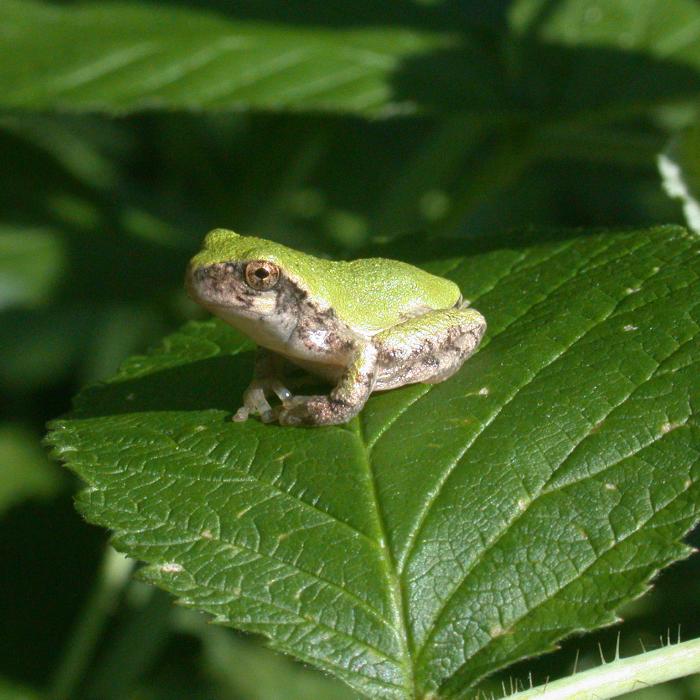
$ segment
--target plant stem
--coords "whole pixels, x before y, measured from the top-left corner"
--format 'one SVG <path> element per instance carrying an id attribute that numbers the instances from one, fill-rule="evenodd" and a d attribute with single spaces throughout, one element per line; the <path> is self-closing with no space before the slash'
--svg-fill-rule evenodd
<path id="1" fill-rule="evenodd" d="M 168 640 L 171 615 L 173 610 L 173 599 L 169 594 L 140 582 L 132 580 L 125 595 L 127 601 L 136 596 L 129 595 L 138 587 L 146 594 L 146 600 L 132 601 L 128 611 L 121 613 L 117 624 L 111 632 L 109 642 L 105 644 L 95 664 L 90 668 L 90 676 L 84 686 L 82 696 L 88 700 L 122 700 L 130 696 L 136 683 L 153 664 L 156 657 L 161 653 Z"/>
<path id="2" fill-rule="evenodd" d="M 547 700 L 583 700 L 593 698 L 599 699 L 610 698 L 658 684 L 674 679 L 700 672 L 700 639 L 695 639 L 623 659 L 619 659 L 587 671 L 509 696 L 509 700 L 526 700 L 543 697 Z"/>
<path id="3" fill-rule="evenodd" d="M 106 549 L 89 598 L 82 612 L 76 627 L 66 645 L 66 651 L 57 668 L 49 685 L 46 697 L 50 700 L 69 700 L 75 697 L 76 689 L 92 656 L 107 618 L 115 607 L 119 594 L 130 577 L 134 563 L 108 545 Z"/>

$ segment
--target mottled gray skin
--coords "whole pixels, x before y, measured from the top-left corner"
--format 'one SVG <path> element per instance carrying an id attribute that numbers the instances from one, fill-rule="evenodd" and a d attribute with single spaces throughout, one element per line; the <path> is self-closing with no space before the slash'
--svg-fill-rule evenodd
<path id="1" fill-rule="evenodd" d="M 250 413 L 258 413 L 264 422 L 278 421 L 281 425 L 328 425 L 345 423 L 359 413 L 372 391 L 385 390 L 417 382 L 437 383 L 453 375 L 479 345 L 486 328 L 485 318 L 458 299 L 455 305 L 447 309 L 414 308 L 404 313 L 406 319 L 391 327 L 369 335 L 339 319 L 333 308 L 312 297 L 299 283 L 288 278 L 283 269 L 275 288 L 262 293 L 246 285 L 244 272 L 247 261 L 232 261 L 211 264 L 188 271 L 186 283 L 191 296 L 210 311 L 248 335 L 260 346 L 253 380 L 244 395 L 244 405 L 233 419 L 245 420 Z M 334 387 L 328 395 L 293 396 L 280 379 L 281 366 L 285 359 L 333 383 Z M 283 404 L 272 409 L 265 395 L 270 392 L 276 394 Z"/>

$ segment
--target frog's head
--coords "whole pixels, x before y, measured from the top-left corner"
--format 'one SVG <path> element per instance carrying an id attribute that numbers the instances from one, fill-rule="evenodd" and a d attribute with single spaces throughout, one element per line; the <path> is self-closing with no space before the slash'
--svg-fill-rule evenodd
<path id="1" fill-rule="evenodd" d="M 309 294 L 304 281 L 314 276 L 314 258 L 274 242 L 254 237 L 242 236 L 226 229 L 216 229 L 206 236 L 201 251 L 191 259 L 186 276 L 186 288 L 193 299 L 219 317 L 250 334 L 249 322 L 268 327 L 267 331 L 279 337 L 288 329 L 290 333 L 299 316 L 299 306 Z"/>

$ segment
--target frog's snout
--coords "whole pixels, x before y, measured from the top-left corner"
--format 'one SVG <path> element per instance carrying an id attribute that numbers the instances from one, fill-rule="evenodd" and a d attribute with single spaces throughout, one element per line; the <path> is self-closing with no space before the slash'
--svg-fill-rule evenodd
<path id="1" fill-rule="evenodd" d="M 224 262 L 201 266 L 189 264 L 185 276 L 185 285 L 188 295 L 199 303 L 206 302 L 221 305 L 229 305 L 240 296 L 242 285 L 239 272 L 235 263 L 229 262 Z"/>

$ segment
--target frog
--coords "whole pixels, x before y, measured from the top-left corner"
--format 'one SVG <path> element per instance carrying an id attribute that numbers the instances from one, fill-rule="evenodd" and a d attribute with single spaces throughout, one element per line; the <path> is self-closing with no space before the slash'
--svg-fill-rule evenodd
<path id="1" fill-rule="evenodd" d="M 243 405 L 232 417 L 237 423 L 257 415 L 262 422 L 290 426 L 322 426 L 346 424 L 361 412 L 371 394 L 417 383 L 436 384 L 454 375 L 478 347 L 488 326 L 483 315 L 464 300 L 458 284 L 402 261 L 377 257 L 340 261 L 313 256 L 267 239 L 219 228 L 207 233 L 200 251 L 189 262 L 184 282 L 189 296 L 206 310 L 249 337 L 257 346 L 252 380 L 243 395 Z M 294 395 L 285 382 L 285 368 L 289 363 L 331 384 L 328 394 Z"/>

